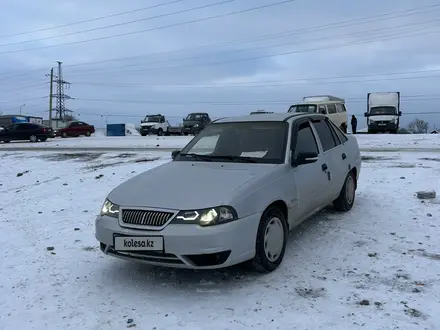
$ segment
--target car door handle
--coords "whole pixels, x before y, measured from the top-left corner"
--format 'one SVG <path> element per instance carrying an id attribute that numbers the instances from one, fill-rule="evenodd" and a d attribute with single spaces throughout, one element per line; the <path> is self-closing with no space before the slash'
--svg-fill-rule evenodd
<path id="1" fill-rule="evenodd" d="M 347 157 L 345 153 L 341 153 L 343 154 L 341 155 L 343 160 L 345 160 Z"/>
<path id="2" fill-rule="evenodd" d="M 323 163 L 325 164 L 322 164 L 322 171 L 326 171 L 328 168 L 327 164 Z"/>

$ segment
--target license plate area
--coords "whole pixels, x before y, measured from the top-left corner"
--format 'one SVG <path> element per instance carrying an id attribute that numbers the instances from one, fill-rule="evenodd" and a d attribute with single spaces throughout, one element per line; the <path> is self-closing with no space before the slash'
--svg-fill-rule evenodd
<path id="1" fill-rule="evenodd" d="M 130 251 L 153 251 L 160 252 L 164 253 L 164 240 L 163 236 L 159 236 L 143 235 L 136 236 L 114 235 L 113 240 L 113 244 L 115 251 L 127 252 Z"/>

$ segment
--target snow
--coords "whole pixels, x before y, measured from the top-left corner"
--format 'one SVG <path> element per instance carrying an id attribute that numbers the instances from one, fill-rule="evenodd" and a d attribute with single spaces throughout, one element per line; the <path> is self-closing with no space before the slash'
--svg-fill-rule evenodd
<path id="1" fill-rule="evenodd" d="M 215 271 L 174 270 L 119 260 L 102 254 L 94 237 L 94 220 L 107 194 L 120 183 L 139 173 L 169 161 L 169 152 L 146 152 L 76 153 L 61 151 L 31 152 L 0 152 L 0 245 L 2 249 L 0 273 L 0 329 L 46 330 L 73 329 L 121 329 L 136 325 L 136 329 L 205 329 L 208 323 L 211 330 L 240 329 L 375 329 L 437 329 L 440 322 L 440 250 L 437 242 L 440 232 L 440 200 L 419 200 L 415 195 L 418 190 L 439 190 L 440 156 L 431 152 L 363 152 L 363 163 L 355 205 L 349 213 L 339 214 L 330 208 L 313 217 L 291 234 L 283 264 L 273 273 L 262 275 L 248 272 L 241 267 Z M 62 143 L 90 145 L 91 139 L 65 139 Z M 417 146 L 433 146 L 433 141 L 418 140 Z M 403 139 L 392 144 L 414 143 Z M 360 305 L 361 300 L 368 300 L 370 305 Z M 368 142 L 380 146 L 379 139 Z M 186 138 L 167 138 L 176 141 L 182 141 Z M 386 144 L 395 137 L 388 135 Z"/>
<path id="2" fill-rule="evenodd" d="M 87 149 L 92 148 L 96 149 L 100 148 L 127 149 L 174 149 L 183 148 L 194 136 L 169 136 L 165 137 L 149 136 L 144 137 L 140 136 L 109 137 L 98 134 L 91 137 L 68 138 L 66 139 L 60 138 L 50 139 L 46 142 L 32 143 L 26 141 L 13 142 L 6 144 L 0 142 L 0 150 L 6 150 L 22 148 L 31 149 L 73 149 L 78 148 Z M 433 149 L 440 152 L 440 135 L 434 134 L 379 134 L 375 135 L 365 134 L 358 134 L 356 137 L 361 149 L 367 151 L 385 150 L 396 151 L 401 150 L 424 149 L 426 150 Z"/>

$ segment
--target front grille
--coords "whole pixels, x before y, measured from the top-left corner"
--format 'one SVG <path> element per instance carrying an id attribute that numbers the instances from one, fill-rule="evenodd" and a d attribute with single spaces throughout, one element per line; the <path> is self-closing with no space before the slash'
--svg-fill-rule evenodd
<path id="1" fill-rule="evenodd" d="M 127 224 L 145 226 L 160 227 L 166 224 L 170 220 L 174 213 L 167 212 L 146 210 L 136 210 L 126 209 L 122 211 L 122 222 Z"/>

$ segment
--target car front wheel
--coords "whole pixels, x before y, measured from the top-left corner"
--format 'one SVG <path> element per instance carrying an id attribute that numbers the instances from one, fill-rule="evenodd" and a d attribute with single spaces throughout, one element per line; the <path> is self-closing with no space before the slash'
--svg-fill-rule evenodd
<path id="1" fill-rule="evenodd" d="M 288 235 L 288 227 L 286 218 L 279 208 L 274 207 L 270 207 L 263 213 L 258 230 L 256 244 L 256 255 L 250 262 L 253 269 L 259 272 L 270 272 L 275 270 L 282 262 L 285 252 Z"/>
<path id="2" fill-rule="evenodd" d="M 67 132 L 63 132 L 61 135 L 63 138 L 67 138 L 68 135 Z"/>
<path id="3" fill-rule="evenodd" d="M 350 210 L 354 203 L 356 191 L 356 179 L 355 175 L 352 171 L 348 173 L 343 186 L 341 190 L 340 194 L 337 199 L 333 201 L 333 205 L 336 210 L 345 212 Z"/>

